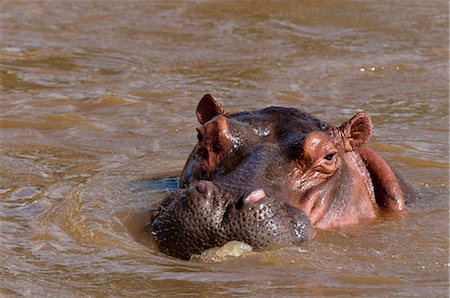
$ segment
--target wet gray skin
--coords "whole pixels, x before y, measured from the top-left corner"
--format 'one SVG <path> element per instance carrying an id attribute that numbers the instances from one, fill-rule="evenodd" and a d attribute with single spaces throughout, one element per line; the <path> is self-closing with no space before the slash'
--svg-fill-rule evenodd
<path id="1" fill-rule="evenodd" d="M 238 195 L 232 192 L 226 191 L 208 181 L 201 181 L 195 187 L 170 194 L 164 201 L 159 210 L 158 215 L 153 222 L 153 231 L 162 251 L 169 255 L 187 259 L 193 254 L 198 254 L 206 249 L 222 245 L 231 240 L 237 240 L 245 242 L 255 247 L 260 248 L 272 243 L 287 241 L 300 241 L 312 238 L 312 226 L 305 214 L 286 203 L 266 197 L 255 203 L 245 201 L 245 195 Z"/>

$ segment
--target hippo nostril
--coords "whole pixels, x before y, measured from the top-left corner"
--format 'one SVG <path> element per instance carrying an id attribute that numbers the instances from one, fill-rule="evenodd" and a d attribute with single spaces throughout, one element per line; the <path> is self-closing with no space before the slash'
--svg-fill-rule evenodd
<path id="1" fill-rule="evenodd" d="M 244 199 L 245 202 L 254 203 L 255 203 L 266 197 L 264 190 L 260 189 L 259 189 L 252 192 L 247 196 Z"/>
<path id="2" fill-rule="evenodd" d="M 266 195 L 263 189 L 260 189 L 253 191 L 250 193 L 245 193 L 240 196 L 239 197 L 236 203 L 236 209 L 240 209 L 246 205 L 249 204 L 253 204 L 258 202 L 264 198 L 266 197 Z"/>
<path id="3" fill-rule="evenodd" d="M 196 189 L 198 193 L 202 195 L 206 198 L 212 198 L 213 194 L 213 190 L 214 186 L 211 182 L 203 180 L 200 180 L 196 186 Z"/>
<path id="4" fill-rule="evenodd" d="M 201 181 L 197 184 L 196 189 L 200 194 L 206 194 L 207 192 L 207 184 L 203 181 Z"/>

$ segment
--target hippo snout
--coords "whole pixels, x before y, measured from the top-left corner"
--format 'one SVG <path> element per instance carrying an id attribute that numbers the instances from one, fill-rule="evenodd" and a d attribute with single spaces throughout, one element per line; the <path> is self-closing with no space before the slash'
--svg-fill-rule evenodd
<path id="1" fill-rule="evenodd" d="M 187 259 L 193 254 L 198 254 L 209 248 L 223 245 L 229 241 L 236 240 L 245 242 L 256 248 L 260 248 L 272 243 L 288 241 L 302 241 L 312 238 L 312 225 L 308 217 L 301 211 L 277 200 L 267 197 L 262 189 L 237 193 L 228 191 L 209 181 L 200 180 L 197 184 L 185 189 L 168 194 L 154 216 L 152 224 L 152 232 L 157 240 L 162 251 L 171 256 Z"/>

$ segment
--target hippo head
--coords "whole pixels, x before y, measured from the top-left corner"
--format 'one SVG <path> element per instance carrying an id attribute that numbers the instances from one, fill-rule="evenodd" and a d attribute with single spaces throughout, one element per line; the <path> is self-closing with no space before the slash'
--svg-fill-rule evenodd
<path id="1" fill-rule="evenodd" d="M 162 251 L 169 255 L 186 259 L 209 248 L 222 245 L 231 240 L 243 241 L 255 247 L 263 247 L 271 243 L 286 242 L 298 242 L 313 238 L 314 227 L 323 228 L 341 227 L 353 224 L 362 220 L 376 217 L 381 207 L 402 210 L 404 203 L 398 183 L 390 184 L 391 180 L 384 181 L 386 177 L 396 178 L 389 167 L 379 156 L 365 146 L 371 135 L 372 125 L 368 116 L 361 112 L 338 127 L 331 125 L 297 109 L 292 108 L 272 107 L 250 112 L 226 113 L 212 95 L 206 94 L 197 106 L 197 115 L 200 125 L 197 129 L 198 142 L 187 161 L 180 178 L 179 189 L 167 195 L 152 218 L 151 229 Z"/>

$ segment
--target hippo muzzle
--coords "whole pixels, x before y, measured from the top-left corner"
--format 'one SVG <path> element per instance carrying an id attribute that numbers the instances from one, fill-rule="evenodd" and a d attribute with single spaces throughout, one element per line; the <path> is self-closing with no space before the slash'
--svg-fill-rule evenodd
<path id="1" fill-rule="evenodd" d="M 261 248 L 271 243 L 288 242 L 297 242 L 313 238 L 313 233 L 311 221 L 302 211 L 280 201 L 266 196 L 263 190 L 256 190 L 250 193 L 238 194 L 223 189 L 208 181 L 200 181 L 197 185 L 185 190 L 181 190 L 170 193 L 165 199 L 154 216 L 152 224 L 152 232 L 159 243 L 161 251 L 169 255 L 187 259 L 193 254 L 198 254 L 209 248 L 224 245 L 227 241 L 237 240 L 245 242 L 256 248 Z"/>

